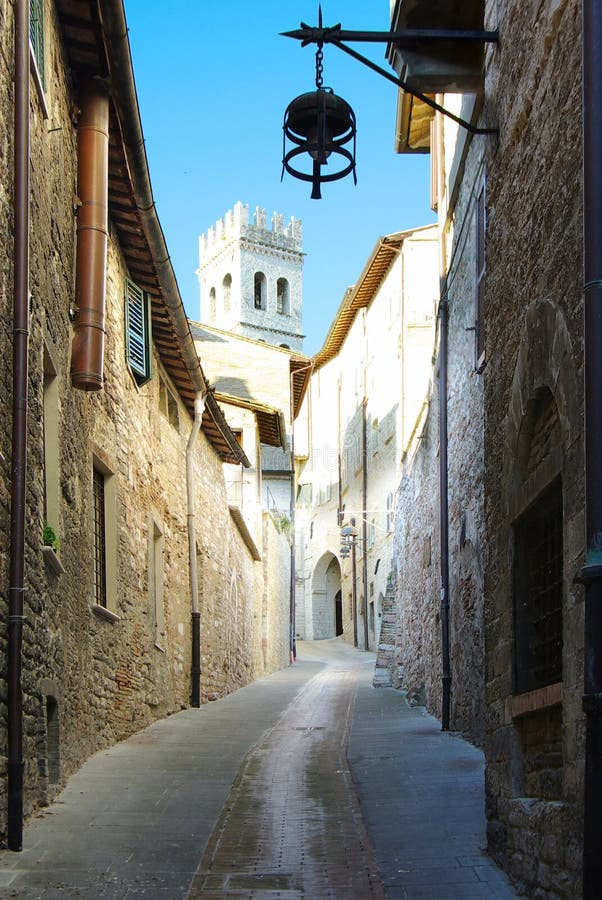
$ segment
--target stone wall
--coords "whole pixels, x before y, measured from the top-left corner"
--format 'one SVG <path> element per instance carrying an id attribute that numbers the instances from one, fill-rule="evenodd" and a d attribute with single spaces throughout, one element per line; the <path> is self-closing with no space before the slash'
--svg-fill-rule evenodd
<path id="1" fill-rule="evenodd" d="M 582 589 L 573 583 L 584 550 L 582 337 L 580 47 L 581 5 L 573 0 L 538 3 L 506 2 L 498 7 L 504 43 L 490 56 L 485 91 L 496 100 L 488 111 L 500 126 L 499 144 L 492 147 L 488 158 L 486 296 L 487 330 L 485 384 L 486 595 L 487 699 L 490 718 L 486 746 L 490 849 L 532 896 L 543 898 L 580 897 L 580 845 L 583 766 L 583 717 L 581 709 L 583 642 Z M 513 526 L 557 478 L 561 477 L 563 513 L 562 566 L 562 681 L 557 690 L 513 695 Z M 544 397 L 557 409 L 560 431 L 550 430 L 544 449 L 531 446 L 537 406 Z M 548 778 L 543 779 L 532 762 L 537 753 L 552 760 Z M 525 468 L 526 454 L 534 458 L 532 466 Z"/>
<path id="2" fill-rule="evenodd" d="M 397 615 L 394 685 L 405 691 L 411 699 L 427 707 L 431 713 L 441 716 L 441 639 L 440 592 L 439 489 L 438 454 L 439 445 L 437 395 L 433 393 L 418 424 L 415 440 L 411 443 L 404 461 L 398 496 L 394 542 L 394 556 Z"/>
<path id="3" fill-rule="evenodd" d="M 70 315 L 74 294 L 76 163 L 76 126 L 72 117 L 77 98 L 71 93 L 52 5 L 47 3 L 46 40 L 48 79 L 44 98 L 31 81 L 31 293 L 25 572 L 26 580 L 23 658 L 25 813 L 48 801 L 90 754 L 189 704 L 191 677 L 191 600 L 189 580 L 186 488 L 186 446 L 193 422 L 155 352 L 152 380 L 139 387 L 125 360 L 124 285 L 128 273 L 114 230 L 110 227 L 107 272 L 104 390 L 89 395 L 72 389 L 69 370 L 72 334 Z M 283 597 L 289 555 L 283 536 L 271 534 L 264 563 L 255 561 L 228 508 L 222 463 L 201 430 L 194 458 L 197 551 L 199 556 L 203 701 L 220 696 L 287 662 L 286 644 L 288 593 Z M 8 152 L 1 154 L 0 186 L 0 320 L 6 335 L 12 328 L 12 191 L 12 94 L 10 78 L 0 77 L 0 145 Z M 9 536 L 11 365 L 11 353 L 6 351 L 0 362 L 0 533 Z M 107 605 L 100 607 L 95 594 L 93 468 L 102 472 L 105 490 L 107 578 Z M 52 571 L 40 552 L 43 525 L 52 512 L 52 524 L 60 541 L 59 558 L 63 573 Z M 12 4 L 0 3 L 0 51 L 4 72 L 12 70 Z M 6 789 L 6 671 L 0 674 L 0 787 Z M 0 621 L 6 623 L 7 546 L 0 555 Z M 268 612 L 266 654 L 262 624 L 263 602 Z M 5 793 L 0 794 L 0 830 L 5 824 Z M 0 629 L 0 652 L 6 654 L 6 624 Z M 273 581 L 265 602 L 263 569 Z M 49 440 L 56 440 L 56 452 L 47 453 Z"/>

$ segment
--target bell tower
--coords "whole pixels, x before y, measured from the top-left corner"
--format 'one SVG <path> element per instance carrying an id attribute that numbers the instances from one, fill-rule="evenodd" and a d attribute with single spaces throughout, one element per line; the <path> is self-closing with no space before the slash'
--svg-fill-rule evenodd
<path id="1" fill-rule="evenodd" d="M 268 229 L 266 211 L 257 207 L 251 225 L 248 206 L 239 202 L 199 238 L 199 266 L 197 270 L 200 286 L 200 323 L 281 347 L 302 351 L 302 271 L 304 255 L 302 248 L 302 221 L 293 217 L 285 228 L 283 215 L 274 213 Z"/>

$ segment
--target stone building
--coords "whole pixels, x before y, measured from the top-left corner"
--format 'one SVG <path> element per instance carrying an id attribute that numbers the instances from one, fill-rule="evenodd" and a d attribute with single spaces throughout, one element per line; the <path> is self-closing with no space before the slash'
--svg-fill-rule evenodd
<path id="1" fill-rule="evenodd" d="M 24 566 L 22 673 L 22 748 L 7 758 L 7 703 L 14 713 L 19 688 L 11 667 L 0 670 L 0 829 L 5 828 L 7 792 L 14 798 L 19 782 L 11 777 L 24 761 L 24 813 L 49 800 L 86 757 L 171 712 L 224 694 L 287 662 L 287 643 L 271 636 L 269 615 L 282 632 L 276 609 L 283 585 L 270 580 L 270 554 L 281 560 L 281 536 L 265 522 L 254 553 L 244 525 L 229 506 L 223 466 L 249 467 L 249 462 L 206 381 L 184 312 L 153 202 L 136 97 L 122 0 L 31 0 L 31 76 L 15 71 L 14 2 L 0 3 L 0 147 L 0 316 L 6 335 L 12 333 L 12 295 L 25 302 L 29 352 L 26 492 L 23 497 L 24 549 L 19 556 L 19 534 L 13 523 L 16 461 L 11 448 L 11 408 L 17 368 L 6 351 L 0 363 L 0 532 L 8 537 L 0 555 L 0 647 L 14 661 L 14 609 L 8 607 L 9 563 L 16 559 Z M 14 141 L 15 83 L 30 88 L 29 141 Z M 14 276 L 23 231 L 29 234 L 29 305 Z M 32 180 L 30 217 L 13 180 L 13 161 L 22 161 Z"/>
<path id="2" fill-rule="evenodd" d="M 263 614 L 263 648 L 266 658 L 282 659 L 283 645 L 288 653 L 291 634 L 291 580 L 294 576 L 291 546 L 294 539 L 295 473 L 300 461 L 296 454 L 305 452 L 302 444 L 295 449 L 292 438 L 293 421 L 297 418 L 308 386 L 312 364 L 308 358 L 289 350 L 192 322 L 191 330 L 214 396 L 219 402 L 228 422 L 250 462 L 250 467 L 225 466 L 226 490 L 231 513 L 244 523 L 253 541 L 260 547 L 266 529 L 272 533 L 270 549 L 264 553 L 264 568 L 268 567 L 264 600 L 271 599 Z"/>
<path id="3" fill-rule="evenodd" d="M 201 288 L 201 320 L 204 324 L 297 351 L 302 351 L 302 273 L 303 261 L 301 220 L 292 218 L 286 227 L 283 214 L 274 213 L 270 229 L 267 223 L 266 210 L 257 207 L 251 224 L 248 206 L 238 202 L 199 239 L 200 266 L 197 272 Z"/>
<path id="4" fill-rule="evenodd" d="M 437 283 L 437 230 L 432 226 L 380 237 L 355 285 L 347 291 L 321 350 L 313 358 L 314 367 L 308 396 L 309 456 L 299 475 L 297 570 L 297 633 L 304 638 L 328 638 L 342 633 L 347 641 L 361 648 L 376 648 L 379 639 L 384 600 L 390 578 L 393 546 L 394 500 L 404 457 L 426 394 L 433 350 Z M 352 528 L 356 533 L 351 546 L 342 546 L 342 528 Z"/>
<path id="5" fill-rule="evenodd" d="M 444 675 L 439 596 L 442 585 L 450 607 L 451 725 L 484 742 L 489 849 L 527 895 L 547 899 L 581 897 L 581 858 L 584 785 L 584 716 L 582 708 L 584 652 L 583 589 L 576 581 L 585 552 L 583 406 L 581 51 L 581 5 L 573 0 L 458 4 L 399 0 L 392 7 L 392 27 L 499 28 L 500 41 L 467 52 L 452 43 L 432 53 L 391 49 L 390 62 L 412 87 L 441 100 L 447 109 L 480 127 L 498 127 L 497 135 L 472 134 L 401 91 L 397 117 L 398 150 L 432 153 L 433 199 L 438 212 L 442 254 L 439 331 L 445 330 L 449 352 L 441 342 L 430 409 L 401 483 L 396 545 L 399 580 L 399 660 L 406 678 L 422 687 L 429 710 L 441 715 Z M 446 491 L 438 472 L 447 435 Z M 447 545 L 438 537 L 447 528 Z"/>

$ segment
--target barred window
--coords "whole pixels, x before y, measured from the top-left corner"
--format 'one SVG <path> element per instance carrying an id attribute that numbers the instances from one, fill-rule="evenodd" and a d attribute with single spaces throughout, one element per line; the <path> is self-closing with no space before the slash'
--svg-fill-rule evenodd
<path id="1" fill-rule="evenodd" d="M 94 467 L 93 474 L 94 535 L 93 540 L 95 586 L 94 592 L 96 605 L 107 607 L 106 551 L 105 489 L 105 478 L 103 473 Z"/>
<path id="2" fill-rule="evenodd" d="M 563 532 L 561 479 L 557 479 L 517 521 L 514 526 L 514 671 L 515 692 L 524 693 L 562 680 L 562 607 L 563 585 Z"/>

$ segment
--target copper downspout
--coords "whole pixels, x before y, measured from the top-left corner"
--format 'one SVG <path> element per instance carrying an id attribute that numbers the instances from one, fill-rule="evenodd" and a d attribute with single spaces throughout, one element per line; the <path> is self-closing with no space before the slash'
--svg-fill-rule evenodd
<path id="1" fill-rule="evenodd" d="M 584 351 L 585 389 L 586 558 L 581 577 L 585 584 L 584 625 L 584 688 L 583 707 L 585 714 L 583 900 L 593 900 L 602 896 L 602 819 L 600 813 L 602 798 L 602 629 L 602 326 L 602 4 L 597 0 L 583 0 L 582 27 L 583 65 L 583 155 Z"/>
<path id="2" fill-rule="evenodd" d="M 78 195 L 80 203 L 77 220 L 77 240 L 74 337 L 72 351 L 71 374 L 73 386 L 84 391 L 98 391 L 102 389 L 105 322 L 105 298 L 108 231 L 108 176 L 109 102 L 105 86 L 99 81 L 91 80 L 86 85 L 81 102 L 81 115 L 78 127 Z"/>
<path id="3" fill-rule="evenodd" d="M 24 556 L 27 440 L 28 366 L 29 233 L 29 85 L 30 81 L 29 58 L 29 0 L 17 0 L 15 7 L 15 90 L 14 113 L 14 198 L 13 203 L 14 225 L 13 397 L 10 562 L 8 625 L 8 670 L 7 674 L 8 736 L 8 848 L 14 851 L 22 850 L 23 816 L 23 725 L 21 684 L 24 580 Z"/>

